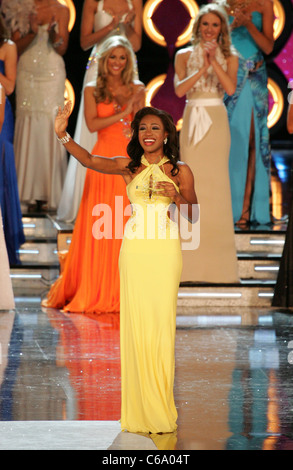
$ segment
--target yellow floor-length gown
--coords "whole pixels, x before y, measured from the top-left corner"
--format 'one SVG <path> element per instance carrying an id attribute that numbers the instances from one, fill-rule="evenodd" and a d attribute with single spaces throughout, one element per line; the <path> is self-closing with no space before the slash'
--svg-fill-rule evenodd
<path id="1" fill-rule="evenodd" d="M 128 196 L 131 202 L 133 213 L 126 225 L 119 261 L 120 273 L 120 336 L 121 358 L 121 428 L 129 432 L 145 432 L 158 433 L 175 432 L 177 425 L 177 414 L 173 394 L 175 363 L 175 343 L 177 298 L 182 266 L 182 255 L 177 223 L 169 219 L 168 210 L 171 200 L 167 197 L 162 197 L 159 192 L 152 189 L 157 180 L 171 181 L 162 169 L 164 164 L 168 160 L 165 156 L 159 164 L 149 164 L 143 156 L 141 161 L 146 167 L 132 181 L 127 187 Z"/>

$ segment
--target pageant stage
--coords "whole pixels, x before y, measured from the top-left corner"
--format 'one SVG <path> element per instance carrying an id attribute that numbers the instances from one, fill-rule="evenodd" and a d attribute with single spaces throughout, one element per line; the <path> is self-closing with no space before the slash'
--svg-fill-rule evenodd
<path id="1" fill-rule="evenodd" d="M 286 222 L 291 200 L 292 150 L 288 149 L 275 149 L 272 170 L 272 206 L 275 222 L 269 226 L 235 231 L 241 281 L 236 285 L 192 285 L 180 287 L 177 320 L 175 398 L 178 411 L 178 430 L 176 435 L 138 435 L 120 432 L 119 418 L 120 406 L 119 315 L 106 314 L 96 317 L 77 314 L 67 315 L 57 310 L 42 308 L 40 302 L 59 273 L 58 250 L 68 249 L 73 227 L 56 221 L 54 214 L 24 214 L 23 220 L 26 238 L 20 253 L 22 264 L 11 268 L 16 307 L 15 311 L 0 313 L 0 377 L 1 383 L 0 414 L 0 449 L 50 449 L 102 450 L 107 455 L 114 450 L 144 450 L 150 453 L 159 450 L 220 450 L 293 450 L 293 312 L 270 307 L 285 238 Z"/>

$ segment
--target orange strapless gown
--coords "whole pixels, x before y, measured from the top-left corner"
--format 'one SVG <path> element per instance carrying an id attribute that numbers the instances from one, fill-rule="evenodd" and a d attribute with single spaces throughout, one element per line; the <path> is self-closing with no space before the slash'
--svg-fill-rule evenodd
<path id="1" fill-rule="evenodd" d="M 101 174 L 88 168 L 86 176 L 83 194 L 73 233 L 71 244 L 66 258 L 63 272 L 57 281 L 53 284 L 43 305 L 47 307 L 62 309 L 69 312 L 93 312 L 97 313 L 112 312 L 119 312 L 120 305 L 118 260 L 122 241 L 124 226 L 127 220 L 125 209 L 129 202 L 126 192 L 126 184 L 121 176 Z M 98 140 L 91 153 L 105 157 L 122 156 L 127 156 L 126 148 L 129 141 L 129 127 L 125 121 L 120 121 L 98 132 Z M 115 112 L 114 103 L 98 103 L 97 108 L 98 116 L 103 117 L 113 115 Z M 97 216 L 98 204 L 102 204 L 102 212 Z"/>

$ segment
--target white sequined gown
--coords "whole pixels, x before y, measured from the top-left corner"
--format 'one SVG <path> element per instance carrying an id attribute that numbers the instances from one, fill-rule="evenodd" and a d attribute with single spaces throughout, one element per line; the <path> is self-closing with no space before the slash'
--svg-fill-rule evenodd
<path id="1" fill-rule="evenodd" d="M 21 202 L 32 203 L 37 200 L 46 201 L 50 209 L 57 209 L 62 191 L 67 165 L 67 154 L 62 144 L 57 141 L 54 130 L 54 121 L 58 106 L 64 106 L 64 96 L 66 75 L 64 60 L 54 49 L 48 38 L 48 25 L 43 25 L 39 27 L 38 33 L 32 42 L 19 58 L 16 85 L 16 115 L 14 145 L 19 194 Z"/>
<path id="2" fill-rule="evenodd" d="M 62 221 L 73 222 L 77 215 L 83 191 L 86 169 L 74 157 L 70 156 L 63 190 L 57 213 L 57 218 Z M 91 133 L 87 127 L 84 116 L 84 90 L 86 86 L 95 85 L 97 77 L 97 54 L 103 42 L 111 36 L 120 34 L 125 36 L 125 27 L 122 22 L 118 28 L 112 31 L 101 41 L 95 45 L 90 54 L 84 78 L 83 87 L 81 93 L 81 99 L 74 136 L 74 140 L 90 152 L 91 152 L 97 140 L 97 132 Z M 104 0 L 100 0 L 97 4 L 97 9 L 94 20 L 94 31 L 98 31 L 112 22 L 113 17 L 104 10 Z M 131 0 L 128 0 L 129 9 L 133 8 Z"/>
<path id="3" fill-rule="evenodd" d="M 3 229 L 1 210 L 0 207 L 0 310 L 7 310 L 14 309 L 15 306 L 11 280 L 10 277 L 10 271 L 8 258 L 6 246 Z"/>

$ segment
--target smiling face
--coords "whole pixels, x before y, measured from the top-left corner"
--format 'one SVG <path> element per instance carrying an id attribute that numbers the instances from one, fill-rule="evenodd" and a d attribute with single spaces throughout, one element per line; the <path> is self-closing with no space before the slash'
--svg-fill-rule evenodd
<path id="1" fill-rule="evenodd" d="M 167 137 L 167 133 L 164 128 L 163 122 L 158 116 L 149 114 L 143 117 L 140 122 L 138 134 L 139 142 L 145 152 L 150 153 L 158 152 L 163 151 L 163 140 Z"/>
<path id="2" fill-rule="evenodd" d="M 108 57 L 107 64 L 108 72 L 113 75 L 120 75 L 125 68 L 127 64 L 128 55 L 124 47 L 120 46 L 115 48 L 110 52 L 110 53 Z"/>
<path id="3" fill-rule="evenodd" d="M 200 21 L 199 27 L 199 31 L 202 39 L 205 42 L 209 41 L 218 40 L 218 38 L 221 32 L 221 29 L 222 25 L 220 17 L 213 13 L 208 13 L 203 15 Z"/>

